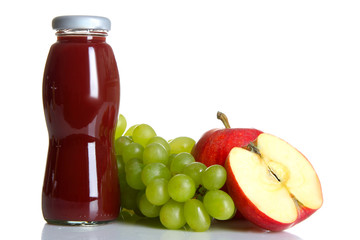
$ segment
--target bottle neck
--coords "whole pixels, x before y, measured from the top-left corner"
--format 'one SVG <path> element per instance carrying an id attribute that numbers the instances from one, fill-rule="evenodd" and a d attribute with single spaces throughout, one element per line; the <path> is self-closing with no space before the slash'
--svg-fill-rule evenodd
<path id="1" fill-rule="evenodd" d="M 63 30 L 59 30 L 56 32 L 57 40 L 60 41 L 76 41 L 87 42 L 89 41 L 94 42 L 92 41 L 101 42 L 105 42 L 106 40 L 107 34 L 108 36 L 107 31 L 103 30 L 98 30 L 78 29 L 61 29 Z"/>

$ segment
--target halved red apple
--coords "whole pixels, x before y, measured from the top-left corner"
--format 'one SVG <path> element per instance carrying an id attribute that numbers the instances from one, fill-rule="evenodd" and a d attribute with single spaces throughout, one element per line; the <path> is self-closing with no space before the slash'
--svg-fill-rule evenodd
<path id="1" fill-rule="evenodd" d="M 258 137 L 254 144 L 249 145 L 248 149 L 235 147 L 230 152 L 227 158 L 225 165 L 228 174 L 227 183 L 227 188 L 229 193 L 233 199 L 237 208 L 245 218 L 262 228 L 272 231 L 280 231 L 290 227 L 305 219 L 321 207 L 323 202 L 322 191 L 319 179 L 314 169 L 308 160 L 297 150 L 289 144 L 281 139 L 270 134 L 262 133 Z"/>

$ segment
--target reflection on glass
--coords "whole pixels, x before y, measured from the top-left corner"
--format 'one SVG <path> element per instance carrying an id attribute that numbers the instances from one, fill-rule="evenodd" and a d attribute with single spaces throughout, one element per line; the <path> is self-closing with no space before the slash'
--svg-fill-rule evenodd
<path id="1" fill-rule="evenodd" d="M 170 230 L 164 229 L 158 221 L 145 219 L 147 220 L 140 222 L 127 222 L 117 221 L 102 225 L 78 227 L 80 226 L 62 226 L 46 224 L 44 226 L 42 234 L 42 240 L 68 240 L 72 239 L 93 240 L 101 240 L 105 239 L 110 240 L 120 240 L 118 239 L 135 240 L 143 239 L 150 240 L 217 240 L 238 239 L 257 240 L 261 239 L 272 240 L 302 240 L 297 236 L 289 233 L 285 231 L 281 232 L 268 232 L 260 229 L 245 221 L 236 221 L 214 222 L 209 230 L 205 232 L 195 232 L 187 230 Z"/>
<path id="2" fill-rule="evenodd" d="M 97 67 L 95 51 L 93 47 L 89 47 L 88 49 L 89 57 L 89 67 L 90 85 L 90 96 L 94 98 L 98 98 L 99 94 L 98 83 L 98 78 Z"/>
<path id="3" fill-rule="evenodd" d="M 96 147 L 95 142 L 88 142 L 88 150 L 89 170 L 89 193 L 90 197 L 98 198 L 98 178 L 97 174 L 96 157 Z"/>

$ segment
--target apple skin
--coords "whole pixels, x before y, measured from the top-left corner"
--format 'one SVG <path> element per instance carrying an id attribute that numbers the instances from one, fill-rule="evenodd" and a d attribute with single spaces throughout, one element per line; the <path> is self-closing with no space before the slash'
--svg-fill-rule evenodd
<path id="1" fill-rule="evenodd" d="M 237 147 L 245 147 L 251 142 L 255 141 L 262 132 L 256 129 L 250 128 L 227 128 L 223 129 L 213 129 L 208 131 L 201 137 L 192 150 L 192 154 L 197 162 L 201 162 L 207 166 L 218 164 L 224 166 L 227 157 L 232 148 Z"/>
<path id="2" fill-rule="evenodd" d="M 263 213 L 251 202 L 247 198 L 244 193 L 238 185 L 234 183 L 237 181 L 233 181 L 229 180 L 231 181 L 227 181 L 227 187 L 229 195 L 231 196 L 234 202 L 238 212 L 240 213 L 242 217 L 248 220 L 261 228 L 276 232 L 277 231 L 282 231 L 293 226 L 298 223 L 304 220 L 313 214 L 317 210 L 304 207 L 298 209 L 298 217 L 295 222 L 287 224 L 277 221 L 269 217 Z M 229 167 L 227 163 L 225 163 L 225 167 L 228 172 L 228 178 L 235 178 Z"/>
<path id="3" fill-rule="evenodd" d="M 201 162 L 208 167 L 212 165 L 217 164 L 224 166 L 227 157 L 229 153 L 233 147 L 245 147 L 251 142 L 255 141 L 256 139 L 262 132 L 256 129 L 250 128 L 226 128 L 224 129 L 214 129 L 210 130 L 203 134 L 203 135 L 192 149 L 192 154 L 197 162 Z M 243 215 L 237 210 L 234 218 L 241 220 L 245 219 Z M 222 190 L 228 192 L 225 184 Z"/>
<path id="4" fill-rule="evenodd" d="M 304 206 L 302 208 L 298 208 L 298 217 L 294 224 L 294 225 L 306 219 L 311 216 L 314 212 L 315 212 L 319 209 L 311 209 Z"/>

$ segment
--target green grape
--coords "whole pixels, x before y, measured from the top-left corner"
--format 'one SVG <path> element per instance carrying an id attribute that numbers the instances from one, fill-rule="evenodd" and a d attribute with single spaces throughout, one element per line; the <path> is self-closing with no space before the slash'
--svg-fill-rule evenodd
<path id="1" fill-rule="evenodd" d="M 145 165 L 142 171 L 141 178 L 144 184 L 147 186 L 153 179 L 158 178 L 163 178 L 167 180 L 168 180 L 171 178 L 171 174 L 169 170 L 164 164 L 160 163 L 152 163 Z"/>
<path id="2" fill-rule="evenodd" d="M 137 205 L 138 207 L 139 205 L 139 203 L 142 196 L 145 195 L 145 190 L 140 190 L 140 192 L 139 190 L 135 200 Z"/>
<path id="3" fill-rule="evenodd" d="M 128 173 L 126 172 L 131 171 L 130 168 L 131 170 L 131 166 L 136 165 L 140 165 L 140 164 L 144 165 L 141 159 L 137 158 L 133 158 L 131 159 L 125 163 L 124 162 L 125 166 L 125 173 Z"/>
<path id="4" fill-rule="evenodd" d="M 196 190 L 194 180 L 193 182 L 192 178 L 184 174 L 177 174 L 170 179 L 168 183 L 168 192 L 171 198 L 178 202 L 184 202 L 188 200 L 194 196 Z"/>
<path id="5" fill-rule="evenodd" d="M 193 162 L 184 167 L 183 172 L 185 174 L 191 177 L 194 181 L 195 182 L 196 188 L 202 183 L 201 179 L 201 175 L 203 171 L 207 168 L 205 164 L 198 162 Z"/>
<path id="6" fill-rule="evenodd" d="M 209 215 L 219 220 L 226 220 L 231 218 L 234 214 L 235 208 L 234 203 L 232 199 L 226 192 L 219 190 L 209 190 L 205 195 L 203 201 L 204 206 Z"/>
<path id="7" fill-rule="evenodd" d="M 162 225 L 168 229 L 178 229 L 182 227 L 186 224 L 186 221 L 184 215 L 184 204 L 182 203 L 177 202 L 171 199 L 161 207 L 159 216 L 161 221 Z"/>
<path id="8" fill-rule="evenodd" d="M 154 179 L 147 185 L 146 190 L 146 196 L 149 202 L 155 205 L 160 206 L 166 203 L 170 198 L 167 187 L 168 185 L 168 180 L 161 178 L 158 178 Z"/>
<path id="9" fill-rule="evenodd" d="M 136 198 L 139 191 L 129 186 L 125 180 L 121 185 L 120 188 L 120 193 L 121 207 L 126 209 L 135 211 L 135 213 L 138 209 L 138 207 L 135 200 L 134 202 L 135 197 Z"/>
<path id="10" fill-rule="evenodd" d="M 124 179 L 125 175 L 125 165 L 123 159 L 121 155 L 116 155 L 117 166 L 118 172 L 119 181 L 121 181 L 121 179 Z"/>
<path id="11" fill-rule="evenodd" d="M 142 145 L 144 147 L 146 146 L 149 140 L 155 136 L 156 136 L 156 134 L 153 128 L 150 126 L 146 124 L 140 124 L 134 129 L 132 134 L 133 140 L 133 141 L 138 143 Z"/>
<path id="12" fill-rule="evenodd" d="M 116 128 L 115 133 L 115 139 L 116 139 L 123 135 L 124 132 L 126 128 L 127 124 L 125 117 L 121 114 L 120 114 L 118 119 Z"/>
<path id="13" fill-rule="evenodd" d="M 133 158 L 126 163 L 125 162 L 125 166 L 126 180 L 129 186 L 135 189 L 140 190 L 145 189 L 145 186 L 141 179 L 141 173 L 144 166 L 140 159 Z"/>
<path id="14" fill-rule="evenodd" d="M 124 136 L 132 136 L 134 129 L 140 124 L 135 124 L 137 125 L 134 125 L 129 128 L 128 129 L 125 133 Z"/>
<path id="15" fill-rule="evenodd" d="M 222 188 L 226 181 L 227 175 L 225 168 L 223 166 L 215 164 L 215 165 L 210 166 L 205 170 L 202 173 L 202 177 L 201 175 L 202 180 L 202 184 L 205 188 L 209 190 L 213 190 Z"/>
<path id="16" fill-rule="evenodd" d="M 141 196 L 145 194 L 145 190 L 143 189 L 144 190 L 139 190 L 137 191 L 137 195 L 133 198 L 132 199 L 132 200 L 136 206 L 136 210 L 135 208 L 134 211 L 138 216 L 144 217 L 144 216 L 140 210 L 139 208 L 139 204 Z"/>
<path id="17" fill-rule="evenodd" d="M 136 211 L 137 210 L 137 206 L 136 202 L 133 201 L 134 197 L 136 196 L 138 191 L 132 188 L 127 184 L 125 170 L 125 165 L 121 156 L 117 155 L 116 157 L 117 161 L 118 171 L 118 175 L 120 188 L 120 192 L 121 204 L 122 208 L 126 208 L 127 209 Z"/>
<path id="18" fill-rule="evenodd" d="M 188 225 L 195 231 L 200 232 L 208 230 L 210 226 L 211 222 L 211 221 L 210 217 L 205 208 L 202 202 L 196 199 L 191 199 L 187 201 L 186 201 L 184 205 L 184 216 Z"/>
<path id="19" fill-rule="evenodd" d="M 127 136 L 122 136 L 116 139 L 114 144 L 115 152 L 116 155 L 122 155 L 122 153 L 123 149 L 131 143 L 134 142 Z"/>
<path id="20" fill-rule="evenodd" d="M 122 158 L 122 156 L 118 155 L 116 157 L 117 161 L 118 177 L 120 187 L 121 195 L 124 188 L 127 187 L 122 185 L 127 185 L 126 181 L 125 166 L 124 162 Z"/>
<path id="21" fill-rule="evenodd" d="M 178 137 L 170 141 L 169 146 L 170 144 L 170 154 L 177 154 L 183 152 L 191 153 L 192 149 L 195 144 L 195 140 L 191 139 L 193 138 L 185 137 Z"/>
<path id="22" fill-rule="evenodd" d="M 158 143 L 162 145 L 166 150 L 168 153 L 169 155 L 170 153 L 170 146 L 168 142 L 163 138 L 159 136 L 156 136 L 152 138 L 148 141 L 147 145 L 148 145 L 152 143 Z"/>
<path id="23" fill-rule="evenodd" d="M 146 197 L 146 194 L 142 194 L 142 195 L 139 200 L 139 209 L 144 216 L 151 218 L 158 217 L 160 212 L 161 206 L 157 206 L 150 203 Z"/>
<path id="24" fill-rule="evenodd" d="M 144 148 L 140 144 L 133 142 L 129 144 L 122 149 L 122 154 L 125 165 L 130 159 L 135 158 L 142 159 Z"/>
<path id="25" fill-rule="evenodd" d="M 171 163 L 170 168 L 171 173 L 174 174 L 182 173 L 185 166 L 191 163 L 195 162 L 195 160 L 193 156 L 189 153 L 185 152 L 183 152 L 178 154 L 172 159 Z"/>
<path id="26" fill-rule="evenodd" d="M 168 161 L 168 154 L 166 150 L 161 144 L 157 143 L 151 143 L 144 148 L 143 155 L 143 160 L 144 164 L 147 164 L 157 162 L 164 163 L 162 164 L 166 165 Z"/>
<path id="27" fill-rule="evenodd" d="M 172 161 L 175 157 L 177 154 L 170 154 L 168 160 L 167 166 L 170 168 Z"/>

